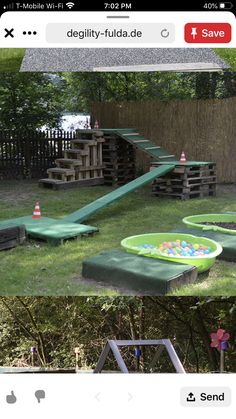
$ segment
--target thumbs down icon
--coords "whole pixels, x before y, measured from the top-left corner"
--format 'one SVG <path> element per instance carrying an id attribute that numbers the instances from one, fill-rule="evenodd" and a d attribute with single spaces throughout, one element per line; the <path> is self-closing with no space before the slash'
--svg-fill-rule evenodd
<path id="1" fill-rule="evenodd" d="M 38 402 L 39 404 L 43 398 L 44 400 L 45 398 L 45 391 L 43 390 L 38 390 L 35 392 L 35 396 Z"/>

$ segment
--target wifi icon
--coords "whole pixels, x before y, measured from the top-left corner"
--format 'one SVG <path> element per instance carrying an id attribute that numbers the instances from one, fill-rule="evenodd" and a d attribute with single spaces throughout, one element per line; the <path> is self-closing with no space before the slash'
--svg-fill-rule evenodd
<path id="1" fill-rule="evenodd" d="M 73 2 L 70 2 L 66 3 L 66 6 L 70 9 L 72 9 L 73 8 L 75 4 Z"/>

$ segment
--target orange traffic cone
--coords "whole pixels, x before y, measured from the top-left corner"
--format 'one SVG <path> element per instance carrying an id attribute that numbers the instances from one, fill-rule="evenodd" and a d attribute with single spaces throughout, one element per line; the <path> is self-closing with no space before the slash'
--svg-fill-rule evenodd
<path id="1" fill-rule="evenodd" d="M 36 202 L 34 210 L 32 217 L 32 218 L 37 219 L 41 218 L 41 214 L 39 202 Z"/>
<path id="2" fill-rule="evenodd" d="M 95 120 L 94 129 L 99 129 L 99 125 L 97 120 Z"/>
<path id="3" fill-rule="evenodd" d="M 181 162 L 179 163 L 185 163 L 187 161 L 186 158 L 184 151 L 182 151 L 181 156 L 179 161 Z"/>

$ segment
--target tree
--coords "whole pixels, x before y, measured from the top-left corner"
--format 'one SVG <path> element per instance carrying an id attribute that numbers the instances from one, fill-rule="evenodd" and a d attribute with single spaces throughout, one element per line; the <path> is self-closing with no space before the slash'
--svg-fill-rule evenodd
<path id="1" fill-rule="evenodd" d="M 47 74 L 35 73 L 0 73 L 0 129 L 22 130 L 26 130 L 38 128 L 45 124 L 55 128 L 58 125 L 61 113 L 63 109 L 63 97 L 65 84 L 61 78 L 51 76 Z"/>

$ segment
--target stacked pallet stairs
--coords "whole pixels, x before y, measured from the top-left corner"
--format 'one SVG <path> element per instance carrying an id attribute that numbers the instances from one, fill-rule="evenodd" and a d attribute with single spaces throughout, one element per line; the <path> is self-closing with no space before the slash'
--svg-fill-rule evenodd
<path id="1" fill-rule="evenodd" d="M 157 177 L 153 182 L 152 192 L 159 197 L 171 197 L 183 199 L 200 198 L 216 195 L 216 164 L 213 162 L 208 162 L 188 161 L 185 163 L 180 163 L 178 158 L 161 147 L 153 143 L 143 136 L 136 130 L 132 128 L 118 129 L 103 129 L 104 137 L 108 135 L 116 135 L 120 141 L 123 139 L 135 148 L 143 152 L 151 158 L 151 170 L 155 168 L 167 165 L 173 163 L 174 167 L 172 171 L 167 173 L 163 176 Z"/>
<path id="2" fill-rule="evenodd" d="M 135 179 L 135 150 L 133 146 L 128 142 L 121 138 L 115 133 L 104 133 L 104 137 L 105 141 L 103 144 L 104 182 L 104 184 L 111 186 L 121 186 Z"/>
<path id="3" fill-rule="evenodd" d="M 216 164 L 212 162 L 192 162 L 188 162 L 184 165 L 176 165 L 173 171 L 161 177 L 155 179 L 152 185 L 152 190 L 154 195 L 160 197 L 168 197 L 179 198 L 183 200 L 194 198 L 201 198 L 209 196 L 216 196 L 216 185 L 217 181 L 216 174 Z M 153 168 L 159 167 L 160 163 L 157 162 L 152 164 Z"/>
<path id="4" fill-rule="evenodd" d="M 89 186 L 102 184 L 104 183 L 103 172 L 104 167 L 103 164 L 103 159 L 102 146 L 104 142 L 103 133 L 100 131 L 84 130 L 76 130 L 76 137 L 70 141 L 70 148 L 63 151 L 64 157 L 55 160 L 56 167 L 50 168 L 47 170 L 48 178 L 39 180 L 39 186 L 48 187 L 55 189 L 61 189 L 70 188 L 76 186 Z"/>

